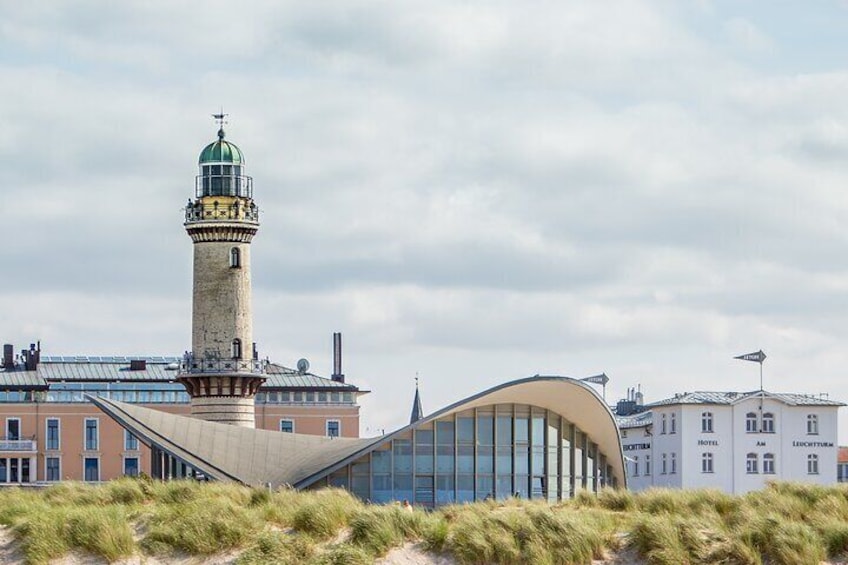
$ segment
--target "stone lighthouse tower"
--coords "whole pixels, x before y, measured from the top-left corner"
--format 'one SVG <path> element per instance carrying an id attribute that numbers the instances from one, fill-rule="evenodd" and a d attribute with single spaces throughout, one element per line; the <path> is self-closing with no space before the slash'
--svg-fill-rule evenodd
<path id="1" fill-rule="evenodd" d="M 265 379 L 264 364 L 258 359 L 252 335 L 251 276 L 250 244 L 259 227 L 259 211 L 253 200 L 252 178 L 246 175 L 244 155 L 236 145 L 226 140 L 223 126 L 225 113 L 214 115 L 219 124 L 218 139 L 205 147 L 199 156 L 199 174 L 196 178 L 195 198 L 187 203 L 184 226 L 193 243 L 193 294 L 192 351 L 185 356 L 178 379 L 186 388 L 191 398 L 191 414 L 201 419 L 247 427 L 255 427 L 254 395 Z"/>

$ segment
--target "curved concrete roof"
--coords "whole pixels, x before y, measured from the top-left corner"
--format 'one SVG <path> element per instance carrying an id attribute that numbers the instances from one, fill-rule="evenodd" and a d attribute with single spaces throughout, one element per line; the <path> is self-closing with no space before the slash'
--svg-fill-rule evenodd
<path id="1" fill-rule="evenodd" d="M 90 397 L 91 401 L 147 445 L 153 445 L 183 460 L 214 479 L 256 485 L 273 485 L 289 484 L 298 487 L 308 486 L 404 432 L 455 412 L 493 404 L 505 403 L 534 405 L 561 414 L 589 435 L 607 457 L 618 485 L 626 486 L 623 455 L 615 419 L 609 408 L 596 392 L 586 384 L 571 378 L 539 375 L 499 385 L 453 404 L 390 434 L 370 439 L 332 438 L 238 427 L 210 422 L 101 398 Z"/>

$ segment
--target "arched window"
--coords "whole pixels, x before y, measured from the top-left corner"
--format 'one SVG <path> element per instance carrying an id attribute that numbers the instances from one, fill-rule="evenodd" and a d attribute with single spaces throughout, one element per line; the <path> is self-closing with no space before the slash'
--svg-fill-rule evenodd
<path id="1" fill-rule="evenodd" d="M 763 413 L 762 430 L 763 433 L 775 433 L 775 418 L 773 413 Z"/>
<path id="2" fill-rule="evenodd" d="M 666 434 L 667 432 L 667 419 L 666 414 L 662 414 L 661 417 L 661 434 Z"/>
<path id="3" fill-rule="evenodd" d="M 230 268 L 240 268 L 241 264 L 240 251 L 238 247 L 233 247 L 230 251 Z"/>
<path id="4" fill-rule="evenodd" d="M 750 412 L 746 414 L 746 433 L 757 433 L 757 417 L 754 412 Z"/>
<path id="5" fill-rule="evenodd" d="M 240 339 L 237 338 L 232 341 L 232 359 L 242 359 L 242 350 L 241 343 Z"/>
<path id="6" fill-rule="evenodd" d="M 746 457 L 746 470 L 748 474 L 758 474 L 758 455 L 755 453 L 748 453 Z"/>
<path id="7" fill-rule="evenodd" d="M 763 457 L 763 474 L 775 474 L 775 457 L 773 453 L 766 453 Z"/>
<path id="8" fill-rule="evenodd" d="M 713 433 L 713 414 L 710 412 L 702 412 L 702 433 Z"/>
<path id="9" fill-rule="evenodd" d="M 818 435 L 819 431 L 818 422 L 818 418 L 816 414 L 808 414 L 807 417 L 807 435 Z"/>

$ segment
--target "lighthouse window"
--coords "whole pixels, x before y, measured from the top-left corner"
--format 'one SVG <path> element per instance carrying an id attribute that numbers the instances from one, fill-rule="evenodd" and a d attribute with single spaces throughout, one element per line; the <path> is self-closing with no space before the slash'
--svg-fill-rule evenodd
<path id="1" fill-rule="evenodd" d="M 240 251 L 238 247 L 233 247 L 230 252 L 230 268 L 240 268 L 241 266 L 240 255 Z"/>
<path id="2" fill-rule="evenodd" d="M 241 343 L 240 339 L 234 339 L 232 343 L 232 359 L 242 359 L 242 352 Z"/>

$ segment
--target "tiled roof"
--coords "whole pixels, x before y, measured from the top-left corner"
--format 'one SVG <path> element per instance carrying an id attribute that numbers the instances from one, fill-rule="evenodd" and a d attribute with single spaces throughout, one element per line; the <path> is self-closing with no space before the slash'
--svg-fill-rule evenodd
<path id="1" fill-rule="evenodd" d="M 652 414 L 650 411 L 626 416 L 616 416 L 616 419 L 619 429 L 626 429 L 640 427 L 652 424 Z"/>
<path id="2" fill-rule="evenodd" d="M 157 357 L 145 356 L 123 357 L 43 356 L 35 371 L 14 370 L 8 371 L 0 369 L 0 388 L 46 388 L 50 382 L 76 382 L 80 381 L 109 382 L 173 382 L 177 379 L 180 357 Z M 269 363 L 267 367 L 267 379 L 262 389 L 288 388 L 301 389 L 330 389 L 340 391 L 359 391 L 357 387 L 349 383 L 337 382 L 308 372 L 302 373 L 278 364 Z M 130 360 L 142 360 L 146 361 L 144 370 L 130 370 Z"/>
<path id="3" fill-rule="evenodd" d="M 794 393 L 774 393 L 756 390 L 758 391 L 744 392 L 699 391 L 678 394 L 673 397 L 665 399 L 646 405 L 648 408 L 653 407 L 686 404 L 696 404 L 731 405 L 752 398 L 757 398 L 761 393 L 764 398 L 774 399 L 792 406 L 845 406 L 844 403 L 823 398 L 819 396 Z"/>

